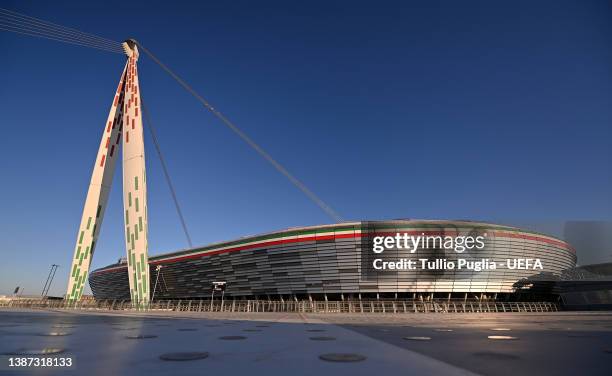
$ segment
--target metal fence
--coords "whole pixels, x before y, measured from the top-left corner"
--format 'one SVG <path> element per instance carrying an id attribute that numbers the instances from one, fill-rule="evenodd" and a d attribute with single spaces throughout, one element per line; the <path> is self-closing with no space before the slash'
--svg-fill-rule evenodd
<path id="1" fill-rule="evenodd" d="M 392 314 L 413 313 L 454 313 L 519 312 L 553 312 L 560 310 L 558 304 L 550 302 L 514 302 L 449 300 L 431 301 L 403 300 L 336 301 L 289 301 L 255 300 L 228 300 L 223 302 L 206 300 L 178 300 L 156 301 L 145 307 L 134 307 L 129 300 L 85 300 L 73 303 L 62 300 L 48 300 L 44 299 L 32 300 L 22 299 L 0 302 L 0 307 L 7 307 L 41 309 L 111 310 L 173 311 L 188 312 L 269 312 L 302 313 L 382 313 Z"/>

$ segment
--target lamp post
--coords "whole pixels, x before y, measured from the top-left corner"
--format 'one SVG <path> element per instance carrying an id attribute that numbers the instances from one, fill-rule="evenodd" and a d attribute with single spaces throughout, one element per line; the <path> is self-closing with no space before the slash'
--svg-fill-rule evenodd
<path id="1" fill-rule="evenodd" d="M 220 310 L 222 313 L 224 306 L 224 298 L 225 284 L 224 284 L 219 287 L 221 289 L 222 293 L 221 302 Z"/>
<path id="2" fill-rule="evenodd" d="M 154 303 L 154 298 L 156 290 L 156 287 L 158 283 L 160 271 L 161 271 L 162 265 L 157 265 L 156 269 L 157 273 L 156 279 L 153 292 L 152 294 L 151 303 Z"/>
<path id="3" fill-rule="evenodd" d="M 212 312 L 213 308 L 214 292 L 217 290 L 221 290 L 222 292 L 221 306 L 221 310 L 223 306 L 224 293 L 226 285 L 226 281 L 215 281 L 213 282 L 212 283 L 212 291 L 211 296 L 210 311 Z"/>

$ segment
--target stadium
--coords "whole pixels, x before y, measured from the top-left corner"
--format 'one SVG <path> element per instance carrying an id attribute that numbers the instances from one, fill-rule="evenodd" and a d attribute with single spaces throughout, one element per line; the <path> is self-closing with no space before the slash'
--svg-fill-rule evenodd
<path id="1" fill-rule="evenodd" d="M 520 282 L 538 276 L 555 278 L 576 265 L 576 253 L 568 243 L 548 235 L 496 224 L 466 221 L 418 220 L 395 220 L 391 221 L 364 221 L 294 228 L 149 257 L 150 280 L 148 284 L 154 300 L 211 298 L 212 282 L 219 281 L 226 282 L 225 297 L 235 299 L 306 299 L 317 300 L 449 298 L 512 300 L 524 287 Z M 406 270 L 376 270 L 372 266 L 375 259 L 394 260 L 406 256 L 397 249 L 390 249 L 378 254 L 372 251 L 374 236 L 393 236 L 398 234 L 455 237 L 486 237 L 483 248 L 467 250 L 460 253 L 442 247 L 432 248 L 417 248 L 409 257 L 417 259 L 455 261 L 461 258 L 470 261 L 487 260 L 502 266 L 497 268 L 478 271 L 468 269 Z M 130 300 L 127 262 L 121 259 L 117 263 L 92 271 L 89 277 L 90 286 L 96 299 Z M 541 259 L 542 270 L 510 268 L 504 266 L 508 259 Z M 528 299 L 523 292 L 521 300 Z"/>

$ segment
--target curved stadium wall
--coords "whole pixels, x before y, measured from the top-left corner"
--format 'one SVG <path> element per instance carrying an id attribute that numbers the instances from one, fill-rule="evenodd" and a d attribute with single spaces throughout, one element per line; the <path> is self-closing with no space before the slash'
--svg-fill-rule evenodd
<path id="1" fill-rule="evenodd" d="M 517 281 L 538 274 L 560 275 L 562 271 L 575 266 L 577 257 L 571 246 L 563 241 L 547 235 L 495 224 L 464 221 L 403 220 L 399 221 L 366 221 L 296 228 L 214 244 L 208 246 L 149 257 L 150 277 L 149 285 L 153 289 L 157 276 L 157 266 L 161 266 L 154 299 L 194 299 L 210 297 L 212 281 L 227 281 L 225 296 L 240 298 L 292 296 L 301 297 L 331 297 L 364 295 L 399 296 L 416 293 L 513 293 Z M 477 272 L 468 270 L 404 270 L 376 272 L 370 266 L 377 255 L 372 252 L 372 240 L 374 236 L 393 236 L 397 233 L 417 236 L 422 234 L 435 236 L 486 235 L 485 248 L 457 253 L 453 250 L 435 249 L 419 249 L 409 258 L 446 259 L 450 261 L 460 258 L 477 261 L 484 259 L 504 264 L 506 259 L 522 258 L 541 259 L 543 270 L 512 270 L 505 267 Z M 130 299 L 127 265 L 123 262 L 98 269 L 90 273 L 89 282 L 96 299 Z M 405 256 L 393 256 L 392 251 L 385 251 L 387 257 L 401 258 Z"/>

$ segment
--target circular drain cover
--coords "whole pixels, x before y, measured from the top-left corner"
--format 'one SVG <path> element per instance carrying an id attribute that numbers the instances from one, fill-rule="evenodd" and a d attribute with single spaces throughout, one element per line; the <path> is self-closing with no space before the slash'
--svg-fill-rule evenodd
<path id="1" fill-rule="evenodd" d="M 51 332 L 47 333 L 43 333 L 39 334 L 41 336 L 67 336 L 71 334 L 72 333 L 62 332 Z"/>
<path id="2" fill-rule="evenodd" d="M 157 338 L 157 335 L 129 335 L 131 336 L 126 336 L 127 339 L 146 339 Z"/>
<path id="3" fill-rule="evenodd" d="M 335 337 L 319 336 L 314 336 L 316 337 L 312 337 L 308 338 L 311 340 L 320 341 L 329 341 L 336 340 L 336 338 Z"/>
<path id="4" fill-rule="evenodd" d="M 323 354 L 318 357 L 322 360 L 334 362 L 357 362 L 365 360 L 367 358 L 364 356 L 359 354 L 349 353 L 331 353 L 327 354 Z"/>
<path id="5" fill-rule="evenodd" d="M 488 339 L 497 340 L 514 340 L 518 339 L 517 337 L 509 336 L 498 336 L 492 335 L 487 337 Z"/>
<path id="6" fill-rule="evenodd" d="M 431 337 L 423 336 L 411 336 L 407 337 L 403 337 L 404 340 L 424 341 L 427 341 L 432 339 Z"/>
<path id="7" fill-rule="evenodd" d="M 310 332 L 323 332 L 326 330 L 322 329 L 308 329 L 305 331 Z"/>
<path id="8" fill-rule="evenodd" d="M 219 337 L 219 339 L 224 340 L 242 340 L 247 338 L 243 336 L 221 336 L 223 337 Z"/>
<path id="9" fill-rule="evenodd" d="M 259 329 L 243 329 L 244 332 L 261 332 L 261 330 Z"/>
<path id="10" fill-rule="evenodd" d="M 176 330 L 180 331 L 197 331 L 197 329 L 195 328 L 180 328 Z"/>
<path id="11" fill-rule="evenodd" d="M 511 354 L 500 353 L 494 352 L 477 352 L 472 355 L 493 359 L 506 360 L 512 360 L 519 359 L 519 356 Z"/>
<path id="12" fill-rule="evenodd" d="M 14 352 L 4 354 L 7 355 L 15 355 L 13 356 L 22 355 L 24 356 L 29 355 L 48 355 L 57 354 L 61 353 L 65 351 L 65 349 L 57 348 L 44 348 L 40 349 L 21 349 Z"/>
<path id="13" fill-rule="evenodd" d="M 160 360 L 171 361 L 186 361 L 204 359 L 209 356 L 209 352 L 177 352 L 175 353 L 166 353 L 159 356 Z"/>

